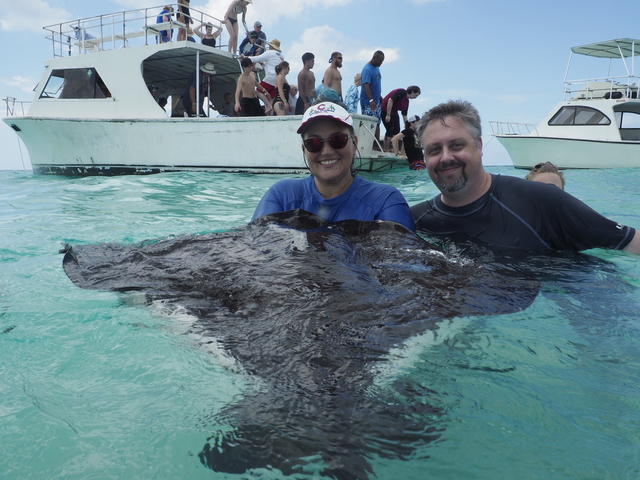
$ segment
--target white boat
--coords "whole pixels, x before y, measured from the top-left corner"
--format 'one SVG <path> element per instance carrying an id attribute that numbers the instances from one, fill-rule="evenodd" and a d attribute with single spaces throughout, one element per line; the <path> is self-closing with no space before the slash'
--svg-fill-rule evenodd
<path id="1" fill-rule="evenodd" d="M 599 43 L 573 47 L 564 81 L 565 101 L 559 103 L 537 126 L 497 122 L 491 122 L 495 135 L 508 152 L 515 167 L 529 169 L 541 162 L 549 161 L 561 168 L 617 168 L 640 167 L 640 80 L 634 73 L 635 57 L 640 54 L 640 40 L 630 39 L 618 39 Z M 573 54 L 605 59 L 608 66 L 604 76 L 574 80 L 567 80 Z M 616 67 L 615 62 L 622 75 L 612 75 L 612 68 Z"/>
<path id="2" fill-rule="evenodd" d="M 297 128 L 302 116 L 268 117 L 225 117 L 209 109 L 206 116 L 185 117 L 180 101 L 190 74 L 209 62 L 214 63 L 213 89 L 208 92 L 205 104 L 222 105 L 224 92 L 235 94 L 236 80 L 241 72 L 238 58 L 219 46 L 215 48 L 190 41 L 157 42 L 159 31 L 178 28 L 185 25 L 175 20 L 158 24 L 157 19 L 161 6 L 71 21 L 45 27 L 53 47 L 53 58 L 45 62 L 45 69 L 26 114 L 16 113 L 21 109 L 11 108 L 3 121 L 16 131 L 28 150 L 34 174 L 97 175 L 139 174 L 178 171 L 211 171 L 269 173 L 307 172 Z M 359 141 L 359 153 L 364 171 L 379 171 L 407 165 L 390 155 L 373 149 L 376 119 L 354 114 L 354 125 Z M 197 27 L 202 21 L 222 25 L 221 21 L 192 8 L 190 12 Z M 69 94 L 74 81 L 79 81 L 85 88 L 81 93 Z M 157 103 L 159 97 L 168 98 L 167 112 Z"/>

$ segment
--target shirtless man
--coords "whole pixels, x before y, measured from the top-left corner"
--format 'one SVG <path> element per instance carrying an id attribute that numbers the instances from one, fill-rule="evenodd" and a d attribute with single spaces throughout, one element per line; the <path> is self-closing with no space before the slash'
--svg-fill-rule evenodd
<path id="1" fill-rule="evenodd" d="M 311 70 L 315 63 L 315 57 L 312 53 L 308 52 L 302 56 L 303 68 L 298 75 L 298 86 L 299 96 L 296 104 L 295 115 L 303 115 L 315 98 L 315 77 Z"/>
<path id="2" fill-rule="evenodd" d="M 241 62 L 243 73 L 238 77 L 237 86 L 235 94 L 235 111 L 242 116 L 264 116 L 265 112 L 262 107 L 257 97 L 256 89 L 260 90 L 263 94 L 267 93 L 263 86 L 259 85 L 253 72 L 253 63 L 249 57 L 244 57 Z M 271 110 L 271 105 L 269 104 L 266 109 Z"/>
<path id="3" fill-rule="evenodd" d="M 325 88 L 330 88 L 334 90 L 338 93 L 338 95 L 342 100 L 342 90 L 341 86 L 342 76 L 338 69 L 342 67 L 343 58 L 341 53 L 337 52 L 332 53 L 330 61 L 331 65 L 327 69 L 324 74 L 322 83 Z"/>

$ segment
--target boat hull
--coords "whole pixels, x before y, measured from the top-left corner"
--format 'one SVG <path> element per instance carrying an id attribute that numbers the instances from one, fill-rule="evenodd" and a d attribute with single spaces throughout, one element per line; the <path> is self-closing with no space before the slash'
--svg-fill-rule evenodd
<path id="1" fill-rule="evenodd" d="M 640 142 L 570 139 L 520 135 L 496 135 L 500 143 L 504 146 L 511 158 L 515 168 L 530 169 L 539 163 L 548 161 L 563 169 L 625 168 L 640 167 Z"/>
<path id="2" fill-rule="evenodd" d="M 89 175 L 147 174 L 180 171 L 205 171 L 267 173 L 297 173 L 308 172 L 303 156 L 300 137 L 296 132 L 301 117 L 279 117 L 128 119 L 128 120 L 41 118 L 25 116 L 4 119 L 18 134 L 28 149 L 34 174 Z M 359 153 L 364 171 L 381 171 L 408 166 L 396 158 L 372 149 L 375 120 L 357 114 L 354 118 L 356 134 L 359 138 Z"/>

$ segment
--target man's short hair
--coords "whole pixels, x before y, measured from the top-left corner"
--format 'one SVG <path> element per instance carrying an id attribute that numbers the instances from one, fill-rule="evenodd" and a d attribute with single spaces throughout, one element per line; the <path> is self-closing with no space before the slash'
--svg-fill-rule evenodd
<path id="1" fill-rule="evenodd" d="M 407 87 L 407 92 L 408 94 L 415 93 L 421 94 L 421 90 L 420 87 L 414 85 Z"/>
<path id="2" fill-rule="evenodd" d="M 313 53 L 307 52 L 301 56 L 303 64 L 310 60 L 311 60 L 315 59 L 315 55 Z"/>
<path id="3" fill-rule="evenodd" d="M 250 58 L 249 58 L 246 57 L 241 60 L 241 65 L 244 69 L 245 68 L 249 66 L 253 63 Z"/>
<path id="4" fill-rule="evenodd" d="M 469 132 L 476 142 L 480 142 L 482 134 L 480 117 L 478 111 L 470 102 L 462 100 L 452 100 L 437 105 L 425 113 L 417 125 L 418 138 L 422 139 L 425 130 L 429 122 L 436 120 L 440 121 L 444 124 L 445 117 L 452 116 L 456 117 L 465 123 Z"/>

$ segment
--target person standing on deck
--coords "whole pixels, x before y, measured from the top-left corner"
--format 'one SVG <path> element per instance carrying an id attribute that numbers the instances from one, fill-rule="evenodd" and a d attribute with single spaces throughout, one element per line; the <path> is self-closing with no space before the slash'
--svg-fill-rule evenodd
<path id="1" fill-rule="evenodd" d="M 298 115 L 302 115 L 309 107 L 315 98 L 315 78 L 314 73 L 310 70 L 314 67 L 315 61 L 315 55 L 309 52 L 302 55 L 303 68 L 298 75 L 298 83 L 299 95 L 296 103 L 295 114 Z"/>
<path id="2" fill-rule="evenodd" d="M 275 67 L 285 60 L 280 49 L 280 42 L 278 39 L 274 39 L 268 43 L 270 49 L 262 54 L 256 56 L 248 57 L 254 63 L 259 63 L 264 62 L 265 77 L 260 84 L 269 94 L 270 99 L 274 99 L 276 95 L 276 75 Z"/>
<path id="3" fill-rule="evenodd" d="M 200 73 L 198 81 L 200 89 L 199 96 L 200 105 L 198 106 L 196 85 L 197 75 L 198 72 L 194 71 L 189 77 L 185 91 L 182 96 L 182 100 L 185 111 L 190 117 L 198 114 L 201 116 L 206 116 L 202 106 L 203 99 L 210 96 L 213 86 L 210 76 L 216 73 L 213 63 L 209 62 L 200 67 Z"/>
<path id="4" fill-rule="evenodd" d="M 344 98 L 344 101 L 348 111 L 353 114 L 358 112 L 358 108 L 359 98 L 360 94 L 359 89 L 361 86 L 361 73 L 357 73 L 354 77 L 354 84 L 350 86 Z"/>
<path id="5" fill-rule="evenodd" d="M 187 40 L 187 31 L 189 26 L 194 23 L 194 22 L 190 15 L 190 0 L 178 0 L 178 12 L 176 18 L 177 21 L 185 24 L 185 28 L 178 28 L 177 41 L 182 41 Z"/>
<path id="6" fill-rule="evenodd" d="M 342 101 L 342 89 L 341 85 L 342 79 L 342 75 L 338 69 L 342 67 L 343 57 L 340 52 L 333 52 L 329 61 L 331 65 L 325 71 L 322 83 L 325 88 L 329 88 L 335 90 Z"/>
<path id="7" fill-rule="evenodd" d="M 409 104 L 409 100 L 415 99 L 420 95 L 421 91 L 418 86 L 409 86 L 406 90 L 401 88 L 393 90 L 388 94 L 384 98 L 381 105 L 381 118 L 386 130 L 384 141 L 384 150 L 388 152 L 390 145 L 391 139 L 400 132 L 401 128 L 398 111 L 403 115 L 403 126 L 407 125 L 407 119 Z"/>
<path id="8" fill-rule="evenodd" d="M 265 110 L 260 104 L 258 99 L 256 89 L 266 94 L 266 90 L 258 84 L 253 69 L 253 64 L 249 57 L 244 57 L 241 61 L 241 65 L 243 69 L 243 73 L 238 77 L 235 95 L 235 111 L 241 116 L 265 116 Z M 271 109 L 270 102 L 267 106 L 270 111 Z"/>
<path id="9" fill-rule="evenodd" d="M 362 114 L 377 118 L 378 122 L 376 128 L 375 136 L 376 140 L 379 138 L 379 125 L 381 117 L 381 104 L 382 100 L 381 93 L 382 92 L 380 67 L 384 61 L 385 57 L 384 53 L 378 50 L 374 53 L 372 58 L 363 68 L 361 74 L 362 85 L 360 99 Z M 374 148 L 378 146 L 374 142 Z"/>
<path id="10" fill-rule="evenodd" d="M 166 5 L 157 17 L 156 24 L 171 22 L 174 9 L 171 5 Z M 156 43 L 167 43 L 172 41 L 173 28 L 172 30 L 161 30 L 156 38 Z"/>
<path id="11" fill-rule="evenodd" d="M 254 30 L 258 35 L 258 39 L 256 43 L 262 50 L 263 52 L 266 47 L 267 41 L 266 33 L 262 31 L 262 24 L 260 21 L 256 21 L 255 23 L 254 21 Z"/>
<path id="12" fill-rule="evenodd" d="M 224 20 L 230 36 L 228 47 L 228 51 L 235 54 L 238 46 L 238 37 L 239 33 L 238 18 L 238 14 L 242 14 L 242 22 L 246 30 L 246 19 L 247 5 L 251 4 L 253 0 L 233 0 L 225 14 Z"/>

